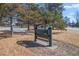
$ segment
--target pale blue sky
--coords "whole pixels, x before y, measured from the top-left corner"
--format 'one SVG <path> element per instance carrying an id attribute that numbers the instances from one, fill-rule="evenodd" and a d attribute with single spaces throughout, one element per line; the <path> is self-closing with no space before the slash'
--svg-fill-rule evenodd
<path id="1" fill-rule="evenodd" d="M 71 22 L 74 21 L 75 21 L 75 12 L 79 10 L 79 3 L 65 3 L 63 4 L 65 9 L 63 12 L 63 16 L 65 16 L 69 17 Z"/>

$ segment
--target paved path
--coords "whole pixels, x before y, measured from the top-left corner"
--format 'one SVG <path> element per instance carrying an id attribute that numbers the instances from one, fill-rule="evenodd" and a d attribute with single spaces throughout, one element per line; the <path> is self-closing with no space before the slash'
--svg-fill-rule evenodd
<path id="1" fill-rule="evenodd" d="M 24 32 L 28 29 L 26 28 L 22 28 L 14 27 L 13 30 L 15 32 Z M 0 27 L 0 30 L 9 30 L 10 32 L 10 27 Z"/>
<path id="2" fill-rule="evenodd" d="M 79 32 L 79 28 L 71 28 L 69 27 L 66 29 L 74 31 Z"/>

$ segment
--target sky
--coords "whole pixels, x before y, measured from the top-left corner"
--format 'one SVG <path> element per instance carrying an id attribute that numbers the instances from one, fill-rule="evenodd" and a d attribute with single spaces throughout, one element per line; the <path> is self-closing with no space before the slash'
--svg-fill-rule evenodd
<path id="1" fill-rule="evenodd" d="M 64 5 L 63 3 L 64 7 L 65 11 L 64 9 L 63 13 L 64 18 L 66 16 L 70 18 L 70 22 L 74 21 L 75 22 L 76 22 L 75 17 L 75 12 L 79 10 L 79 3 L 64 3 Z"/>

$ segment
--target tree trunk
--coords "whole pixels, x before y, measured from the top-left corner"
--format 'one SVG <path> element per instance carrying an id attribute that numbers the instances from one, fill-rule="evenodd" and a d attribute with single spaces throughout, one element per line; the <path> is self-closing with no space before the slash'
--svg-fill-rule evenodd
<path id="1" fill-rule="evenodd" d="M 13 36 L 13 24 L 12 17 L 10 17 L 10 26 L 11 32 L 11 36 Z"/>
<path id="2" fill-rule="evenodd" d="M 46 29 L 47 21 L 47 20 L 45 20 L 45 27 Z"/>
<path id="3" fill-rule="evenodd" d="M 30 30 L 30 26 L 29 28 L 30 25 L 29 24 L 29 19 L 28 21 L 28 30 Z"/>

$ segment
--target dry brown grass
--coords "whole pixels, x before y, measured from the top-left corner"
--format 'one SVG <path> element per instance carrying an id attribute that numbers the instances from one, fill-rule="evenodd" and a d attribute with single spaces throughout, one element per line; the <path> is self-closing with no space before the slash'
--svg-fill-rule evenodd
<path id="1" fill-rule="evenodd" d="M 71 31 L 62 31 L 64 32 L 57 31 L 52 32 L 54 33 L 53 38 L 54 38 L 53 43 L 53 44 L 57 46 L 56 48 L 52 47 L 48 48 L 50 47 L 43 47 L 37 44 L 39 46 L 34 47 L 30 47 L 29 45 L 28 48 L 26 43 L 29 41 L 33 41 L 34 39 L 34 34 L 32 33 L 33 34 L 28 34 L 22 35 L 24 34 L 17 34 L 19 35 L 16 34 L 12 37 L 3 37 L 3 35 L 0 39 L 0 55 L 9 55 L 7 56 L 11 55 L 9 56 L 14 55 L 12 56 L 16 55 L 14 56 L 18 55 L 19 56 L 23 55 L 21 56 L 34 55 L 32 56 L 37 55 L 79 55 L 79 48 L 75 46 L 79 46 L 79 41 L 78 36 L 79 38 L 79 33 Z M 29 44 L 33 45 L 34 44 L 29 42 Z M 21 42 L 19 44 L 16 42 Z"/>
<path id="2" fill-rule="evenodd" d="M 62 41 L 66 43 L 69 43 L 75 45 L 79 47 L 79 32 L 71 31 L 69 29 L 68 31 L 57 31 L 55 30 L 54 33 L 57 32 L 56 34 L 54 34 L 54 39 L 59 40 L 59 41 Z M 59 34 L 58 34 L 59 33 Z"/>

